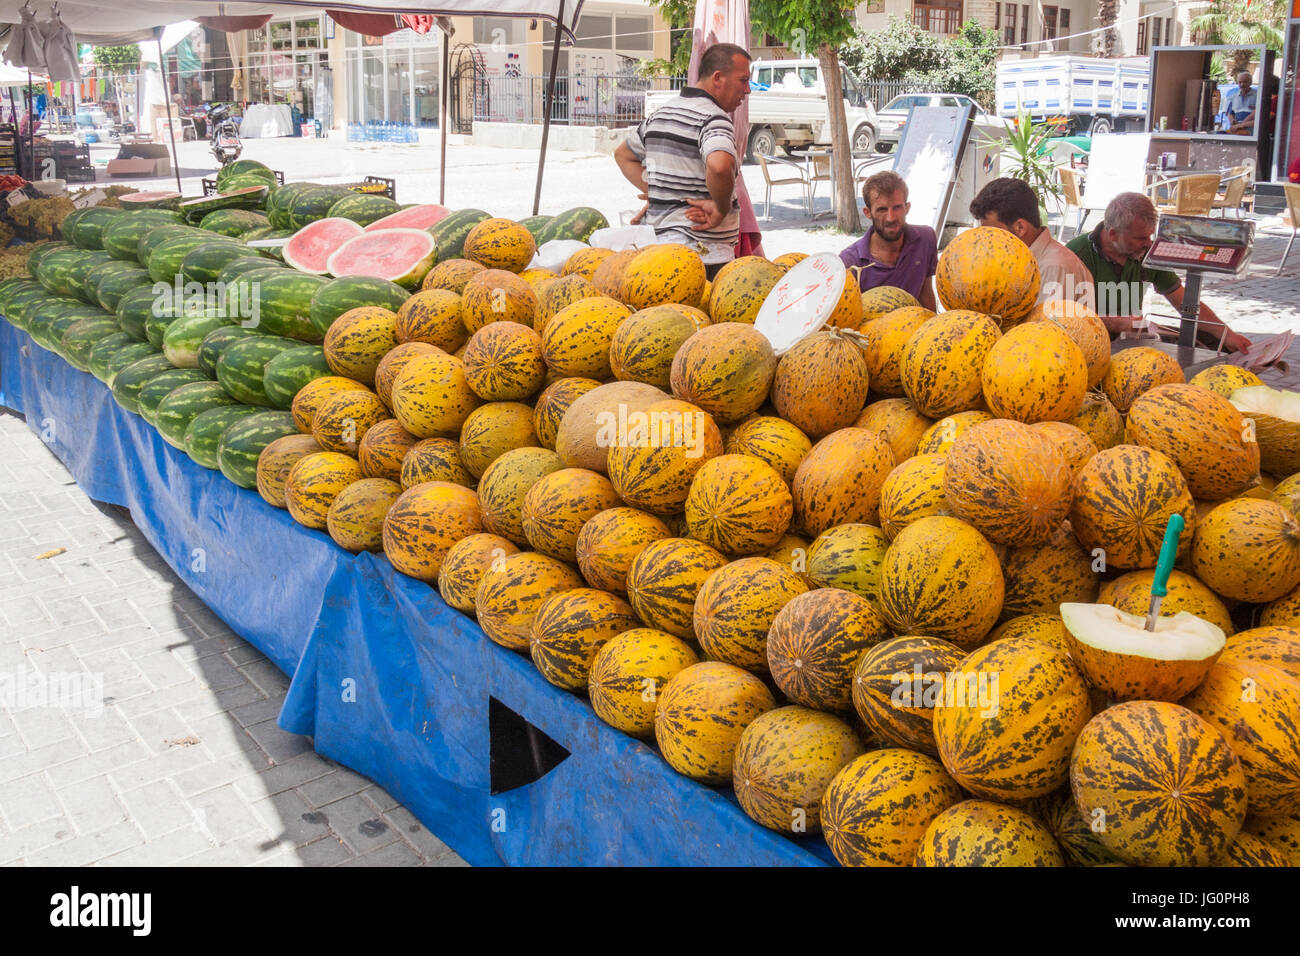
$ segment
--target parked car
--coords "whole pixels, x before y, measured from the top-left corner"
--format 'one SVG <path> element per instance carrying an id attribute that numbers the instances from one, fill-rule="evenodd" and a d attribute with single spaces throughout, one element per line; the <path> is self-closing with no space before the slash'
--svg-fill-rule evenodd
<path id="1" fill-rule="evenodd" d="M 828 104 L 819 62 L 815 59 L 755 60 L 751 69 L 751 93 L 747 101 L 750 129 L 747 158 L 753 162 L 758 154 L 772 155 L 779 146 L 791 154 L 804 147 L 831 145 L 831 128 Z M 854 152 L 869 151 L 876 142 L 878 121 L 874 108 L 863 89 L 843 65 L 841 71 L 846 120 Z M 645 115 L 649 115 L 677 94 L 673 91 L 650 91 L 645 94 Z"/>
<path id="2" fill-rule="evenodd" d="M 898 143 L 911 110 L 916 107 L 948 107 L 971 106 L 975 109 L 975 125 L 988 125 L 1002 128 L 1003 124 L 998 119 L 987 112 L 968 96 L 962 94 L 940 93 L 909 93 L 894 97 L 877 115 L 879 123 L 879 132 L 875 148 L 880 152 L 889 153 Z"/>

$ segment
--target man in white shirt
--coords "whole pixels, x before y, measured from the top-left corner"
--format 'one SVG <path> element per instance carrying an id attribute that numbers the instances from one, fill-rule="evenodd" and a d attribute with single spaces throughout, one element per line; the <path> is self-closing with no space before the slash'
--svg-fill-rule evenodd
<path id="1" fill-rule="evenodd" d="M 1253 130 L 1258 101 L 1258 91 L 1252 88 L 1252 80 L 1250 72 L 1242 72 L 1237 76 L 1238 88 L 1228 94 L 1224 107 L 1225 118 L 1224 123 L 1224 131 L 1232 133 L 1250 134 Z"/>
<path id="2" fill-rule="evenodd" d="M 985 186 L 971 202 L 970 213 L 980 225 L 1003 229 L 1012 233 L 1028 246 L 1039 267 L 1041 282 L 1038 302 L 1053 300 L 1072 300 L 1095 311 L 1095 290 L 1093 277 L 1079 257 L 1053 238 L 1047 228 L 1043 226 L 1038 197 L 1026 183 L 1018 179 L 1006 177 L 994 180 Z"/>

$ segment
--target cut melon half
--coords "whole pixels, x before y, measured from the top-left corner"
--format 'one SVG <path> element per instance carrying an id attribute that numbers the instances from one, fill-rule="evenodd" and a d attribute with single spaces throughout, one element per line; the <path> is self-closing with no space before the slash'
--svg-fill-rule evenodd
<path id="1" fill-rule="evenodd" d="M 1072 658 L 1089 682 L 1115 700 L 1179 700 L 1201 684 L 1222 652 L 1227 641 L 1222 628 L 1185 611 L 1156 618 L 1154 631 L 1145 630 L 1145 616 L 1131 614 L 1105 604 L 1064 603 L 1059 606 Z"/>
<path id="2" fill-rule="evenodd" d="M 366 226 L 365 231 L 370 232 L 402 228 L 427 230 L 449 215 L 451 210 L 443 206 L 435 204 L 422 204 L 403 209 L 382 218 Z"/>
<path id="3" fill-rule="evenodd" d="M 325 275 L 328 271 L 328 261 L 331 255 L 343 247 L 348 241 L 361 235 L 363 231 L 361 226 L 349 219 L 335 217 L 320 219 L 298 230 L 283 246 L 283 259 L 297 270 L 316 275 Z"/>
<path id="4" fill-rule="evenodd" d="M 151 191 L 120 195 L 117 199 L 123 209 L 161 208 L 176 206 L 182 198 L 182 194 L 174 191 Z"/>
<path id="5" fill-rule="evenodd" d="M 1244 387 L 1234 391 L 1230 398 L 1231 403 L 1254 423 L 1255 436 L 1260 446 L 1261 469 L 1280 479 L 1300 471 L 1300 393 L 1261 385 Z"/>
<path id="6" fill-rule="evenodd" d="M 408 288 L 417 288 L 436 261 L 437 255 L 436 243 L 431 235 L 424 230 L 404 228 L 364 233 L 348 241 L 328 258 L 328 272 L 335 277 L 352 276 L 366 276 L 388 280 Z"/>

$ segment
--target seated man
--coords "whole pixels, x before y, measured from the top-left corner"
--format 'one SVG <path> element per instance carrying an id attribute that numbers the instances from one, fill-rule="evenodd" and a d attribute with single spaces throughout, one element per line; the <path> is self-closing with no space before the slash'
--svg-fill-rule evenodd
<path id="1" fill-rule="evenodd" d="M 907 185 L 901 177 L 891 170 L 873 174 L 863 183 L 864 213 L 872 220 L 863 237 L 842 251 L 839 257 L 850 270 L 855 270 L 861 291 L 884 285 L 900 288 L 915 297 L 922 306 L 933 311 L 937 310 L 933 281 L 937 266 L 937 236 L 931 227 L 907 225 L 906 218 L 909 208 Z"/>
<path id="2" fill-rule="evenodd" d="M 1106 207 L 1103 221 L 1090 233 L 1078 235 L 1065 245 L 1078 256 L 1094 277 L 1097 311 L 1113 337 L 1132 328 L 1140 321 L 1146 284 L 1151 282 L 1176 310 L 1181 308 L 1184 292 L 1180 278 L 1172 272 L 1146 268 L 1140 263 L 1151 246 L 1158 215 L 1150 199 L 1141 193 L 1120 193 Z M 1228 329 L 1208 305 L 1200 301 L 1198 320 L 1198 343 L 1215 348 L 1223 335 L 1223 347 L 1230 351 L 1244 351 L 1250 347 L 1250 340 Z"/>
<path id="3" fill-rule="evenodd" d="M 1243 71 L 1237 76 L 1238 88 L 1229 92 L 1224 108 L 1225 118 L 1223 131 L 1232 133 L 1249 134 L 1253 131 L 1255 115 L 1258 104 L 1258 92 L 1252 88 L 1251 73 Z"/>
<path id="4" fill-rule="evenodd" d="M 1038 197 L 1025 181 L 1013 178 L 999 178 L 987 184 L 970 204 L 970 212 L 979 224 L 1009 231 L 1027 245 L 1038 264 L 1041 280 L 1038 302 L 1053 300 L 1070 300 L 1095 310 L 1094 285 L 1092 275 L 1078 256 L 1054 239 L 1042 223 Z"/>

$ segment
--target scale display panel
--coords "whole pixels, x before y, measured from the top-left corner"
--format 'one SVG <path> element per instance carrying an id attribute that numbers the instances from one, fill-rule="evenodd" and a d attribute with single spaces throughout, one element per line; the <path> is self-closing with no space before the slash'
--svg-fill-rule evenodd
<path id="1" fill-rule="evenodd" d="M 1253 250 L 1254 222 L 1245 220 L 1167 215 L 1159 218 L 1153 243 L 1142 263 L 1152 269 L 1238 274 L 1245 269 Z"/>

